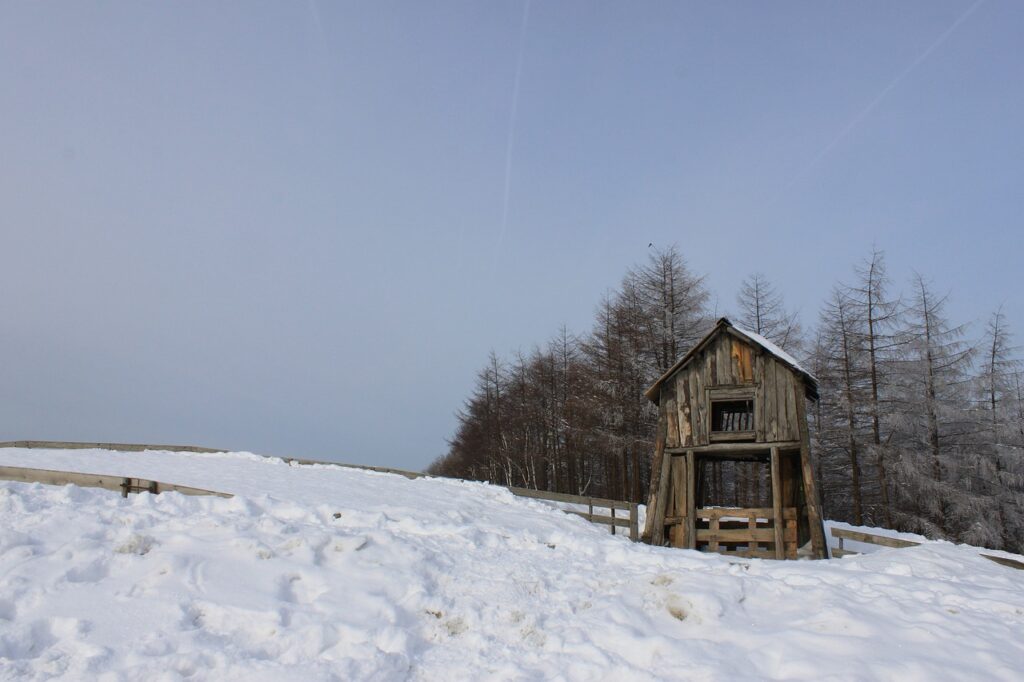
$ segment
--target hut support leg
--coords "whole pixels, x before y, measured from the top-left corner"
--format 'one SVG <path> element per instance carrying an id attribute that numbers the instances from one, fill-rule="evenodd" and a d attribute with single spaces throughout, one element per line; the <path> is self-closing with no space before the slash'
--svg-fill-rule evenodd
<path id="1" fill-rule="evenodd" d="M 664 545 L 664 520 L 666 505 L 666 497 L 671 459 L 665 452 L 666 428 L 664 414 L 660 418 L 655 444 L 655 450 L 652 466 L 651 480 L 645 527 L 643 534 L 644 541 L 656 546 Z"/>
<path id="2" fill-rule="evenodd" d="M 814 558 L 827 559 L 827 551 L 819 499 L 810 455 L 808 430 L 806 418 L 806 399 L 801 385 L 794 387 L 796 394 L 795 399 L 800 435 L 800 454 L 806 506 Z"/>
<path id="3" fill-rule="evenodd" d="M 696 549 L 696 534 L 695 521 L 696 499 L 695 455 L 692 450 L 688 450 L 686 454 L 686 514 L 685 518 L 686 530 L 686 547 L 690 549 Z"/>
<path id="4" fill-rule="evenodd" d="M 775 558 L 780 560 L 785 558 L 784 535 L 784 525 L 782 506 L 782 488 L 779 451 L 777 447 L 772 447 L 770 452 L 771 486 L 771 492 L 773 508 L 774 548 Z"/>

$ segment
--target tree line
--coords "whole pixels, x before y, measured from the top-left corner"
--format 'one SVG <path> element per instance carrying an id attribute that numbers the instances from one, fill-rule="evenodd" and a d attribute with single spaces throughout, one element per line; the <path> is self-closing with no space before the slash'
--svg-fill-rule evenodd
<path id="1" fill-rule="evenodd" d="M 894 291 L 882 251 L 874 250 L 852 270 L 850 280 L 833 285 L 813 328 L 805 329 L 766 276 L 754 273 L 743 281 L 729 319 L 781 346 L 819 379 L 820 402 L 809 404 L 812 450 L 824 509 L 828 518 L 907 531 L 1010 551 L 1024 551 L 1024 370 L 1002 311 L 996 309 L 978 335 L 947 317 L 945 296 L 936 293 L 927 278 L 916 274 L 903 292 Z M 448 452 L 431 464 L 430 473 L 539 489 L 645 502 L 658 412 L 642 393 L 710 329 L 716 318 L 704 277 L 694 273 L 676 246 L 653 252 L 646 264 L 629 269 L 618 286 L 601 299 L 590 332 L 578 336 L 563 328 L 543 345 L 505 359 L 491 352 L 460 412 Z M 725 477 L 716 469 L 712 488 L 726 500 L 763 496 L 767 487 L 755 469 L 731 465 Z"/>

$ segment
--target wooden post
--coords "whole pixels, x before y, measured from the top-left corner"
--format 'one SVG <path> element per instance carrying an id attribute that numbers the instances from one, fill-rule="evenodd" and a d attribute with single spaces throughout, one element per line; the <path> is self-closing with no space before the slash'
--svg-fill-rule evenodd
<path id="1" fill-rule="evenodd" d="M 775 559 L 785 559 L 784 536 L 784 524 L 782 508 L 782 488 L 779 451 L 778 447 L 771 447 L 770 454 L 771 482 L 771 490 L 773 506 L 774 546 Z"/>
<path id="2" fill-rule="evenodd" d="M 660 546 L 664 544 L 664 521 L 671 457 L 665 457 L 665 444 L 667 428 L 667 423 L 663 409 L 659 411 L 660 417 L 656 436 L 654 457 L 652 461 L 651 480 L 645 527 L 643 539 L 653 545 Z"/>
<path id="3" fill-rule="evenodd" d="M 616 535 L 616 531 L 615 518 L 616 508 L 614 507 L 610 507 L 611 523 L 611 533 L 613 536 Z"/>
<path id="4" fill-rule="evenodd" d="M 630 540 L 634 542 L 639 541 L 638 504 L 634 502 L 629 502 L 629 532 Z"/>
<path id="5" fill-rule="evenodd" d="M 686 454 L 686 503 L 685 512 L 686 536 L 685 540 L 687 549 L 696 549 L 696 539 L 695 516 L 696 511 L 695 478 L 695 456 L 693 450 L 688 450 Z"/>
<path id="6" fill-rule="evenodd" d="M 748 530 L 751 531 L 751 538 L 748 544 L 748 552 L 751 557 L 755 556 L 755 552 L 759 550 L 758 542 L 754 539 L 756 534 L 754 533 L 758 528 L 757 522 L 758 517 L 755 513 L 751 513 L 748 517 Z"/>
<path id="7" fill-rule="evenodd" d="M 688 497 L 686 471 L 687 465 L 685 456 L 673 456 L 672 461 L 671 487 L 674 504 L 675 525 L 672 546 L 679 548 L 687 548 L 687 529 L 686 522 L 688 506 Z"/>
<path id="8" fill-rule="evenodd" d="M 797 417 L 800 435 L 800 453 L 806 505 L 813 552 L 816 558 L 827 559 L 828 557 L 819 498 L 810 455 L 809 442 L 809 435 L 806 417 L 806 400 L 802 383 L 798 382 L 794 386 Z"/>

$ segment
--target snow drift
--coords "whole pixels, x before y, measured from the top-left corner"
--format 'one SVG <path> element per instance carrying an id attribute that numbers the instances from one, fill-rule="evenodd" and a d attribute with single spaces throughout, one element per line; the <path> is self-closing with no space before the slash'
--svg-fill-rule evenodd
<path id="1" fill-rule="evenodd" d="M 954 680 L 1019 680 L 1024 664 L 1024 573 L 982 559 L 975 548 L 939 543 L 818 562 L 744 560 L 636 544 L 550 507 L 484 484 L 403 477 L 327 466 L 297 466 L 248 454 L 131 453 L 0 449 L 0 464 L 134 476 L 236 493 L 234 499 L 143 494 L 126 498 L 100 490 L 0 482 L 0 678 L 6 679 L 473 680 L 825 679 Z"/>

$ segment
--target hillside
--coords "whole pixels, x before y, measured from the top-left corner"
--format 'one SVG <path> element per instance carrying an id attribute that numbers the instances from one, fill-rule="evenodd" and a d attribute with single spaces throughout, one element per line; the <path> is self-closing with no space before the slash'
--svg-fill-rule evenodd
<path id="1" fill-rule="evenodd" d="M 462 481 L 405 478 L 332 466 L 296 466 L 246 453 L 193 454 L 0 449 L 0 464 L 141 477 L 234 493 L 234 499 L 143 494 L 126 499 L 102 490 L 0 482 L 0 678 L 218 679 L 271 680 L 770 679 L 1017 680 L 1024 662 L 1024 573 L 983 560 L 975 548 L 938 543 L 819 562 L 741 560 L 635 544 L 537 501 L 519 499 L 500 488 Z"/>

